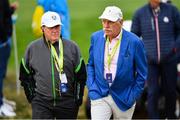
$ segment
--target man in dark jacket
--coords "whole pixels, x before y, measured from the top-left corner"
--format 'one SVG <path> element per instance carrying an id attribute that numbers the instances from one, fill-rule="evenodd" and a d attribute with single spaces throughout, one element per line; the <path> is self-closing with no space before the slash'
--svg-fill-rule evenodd
<path id="1" fill-rule="evenodd" d="M 177 70 L 176 65 L 177 67 L 177 51 L 179 51 L 180 35 L 180 14 L 177 8 L 171 4 L 164 3 L 160 3 L 160 0 L 149 0 L 148 4 L 137 10 L 133 18 L 131 31 L 142 38 L 144 42 L 147 53 L 149 67 L 148 72 L 149 72 L 148 77 L 147 86 L 148 84 L 148 110 L 149 118 L 159 118 L 158 105 L 158 100 L 160 89 L 160 85 L 164 93 L 165 98 L 165 117 L 170 118 L 175 118 L 176 95 Z"/>
<path id="2" fill-rule="evenodd" d="M 63 39 L 59 37 L 61 32 L 60 31 L 62 23 L 59 15 L 55 12 L 48 11 L 42 16 L 41 25 L 42 30 L 43 34 L 43 37 L 37 40 L 32 42 L 27 48 L 25 56 L 25 61 L 23 58 L 20 68 L 20 76 L 21 84 L 24 88 L 27 99 L 31 103 L 32 107 L 32 118 L 35 119 L 55 119 L 53 118 L 60 119 L 76 119 L 77 117 L 79 107 L 82 103 L 84 88 L 86 80 L 86 70 L 84 61 L 81 56 L 80 51 L 77 45 L 72 41 Z"/>
<path id="3" fill-rule="evenodd" d="M 5 77 L 7 68 L 8 60 L 10 55 L 11 47 L 10 43 L 11 44 L 12 26 L 11 15 L 17 7 L 18 4 L 16 3 L 11 4 L 11 6 L 9 5 L 9 1 L 7 0 L 0 0 L 0 116 L 6 116 L 11 117 L 17 115 L 14 112 L 6 108 L 3 103 L 3 80 Z"/>

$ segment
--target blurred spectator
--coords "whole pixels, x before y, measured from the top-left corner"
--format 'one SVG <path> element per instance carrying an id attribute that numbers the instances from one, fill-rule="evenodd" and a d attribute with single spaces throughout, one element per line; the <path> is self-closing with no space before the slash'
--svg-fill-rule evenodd
<path id="1" fill-rule="evenodd" d="M 165 97 L 165 117 L 169 119 L 172 118 L 176 118 L 175 114 L 176 102 L 176 93 L 177 71 L 177 51 L 179 51 L 180 37 L 180 14 L 177 8 L 171 4 L 161 3 L 160 0 L 149 0 L 149 3 L 137 10 L 133 18 L 132 24 L 131 31 L 143 39 L 147 51 L 148 65 L 149 65 L 148 72 L 149 72 L 148 77 L 147 85 L 148 89 L 148 112 L 149 118 L 156 118 L 156 119 L 160 118 L 158 107 L 158 103 L 160 92 L 160 87 Z"/>
<path id="2" fill-rule="evenodd" d="M 15 2 L 10 5 L 8 0 L 0 0 L 0 116 L 3 116 L 12 117 L 16 115 L 11 106 L 8 105 L 3 102 L 3 81 L 6 75 L 7 68 L 9 56 L 10 56 L 11 46 L 12 27 L 12 23 L 11 16 L 18 6 L 18 4 L 19 3 Z"/>

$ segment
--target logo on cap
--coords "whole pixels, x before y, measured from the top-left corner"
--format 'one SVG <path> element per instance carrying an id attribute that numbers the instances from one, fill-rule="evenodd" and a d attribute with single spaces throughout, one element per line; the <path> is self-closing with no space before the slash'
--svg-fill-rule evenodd
<path id="1" fill-rule="evenodd" d="M 53 15 L 52 18 L 54 20 L 56 20 L 57 19 L 55 15 Z"/>

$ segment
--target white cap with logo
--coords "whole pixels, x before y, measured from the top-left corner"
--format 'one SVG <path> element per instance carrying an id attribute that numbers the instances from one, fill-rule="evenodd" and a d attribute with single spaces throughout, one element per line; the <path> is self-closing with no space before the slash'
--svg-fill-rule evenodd
<path id="1" fill-rule="evenodd" d="M 61 20 L 59 14 L 55 12 L 49 11 L 45 13 L 44 13 L 41 19 L 41 27 L 44 26 L 49 27 L 53 27 L 57 25 L 63 25 L 61 22 Z"/>
<path id="2" fill-rule="evenodd" d="M 121 9 L 115 6 L 110 6 L 106 7 L 104 11 L 100 17 L 98 18 L 100 19 L 104 19 L 111 20 L 109 21 L 115 22 L 120 19 L 120 20 L 123 19 L 123 15 Z"/>

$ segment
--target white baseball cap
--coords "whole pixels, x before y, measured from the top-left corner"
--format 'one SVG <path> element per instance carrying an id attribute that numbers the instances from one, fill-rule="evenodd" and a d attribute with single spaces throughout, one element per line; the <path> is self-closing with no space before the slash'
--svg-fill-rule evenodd
<path id="1" fill-rule="evenodd" d="M 109 6 L 107 7 L 106 7 L 104 11 L 100 17 L 98 18 L 101 19 L 105 19 L 115 22 L 119 19 L 121 19 L 119 20 L 123 19 L 123 15 L 121 9 L 115 6 Z"/>
<path id="2" fill-rule="evenodd" d="M 59 14 L 55 12 L 49 11 L 45 13 L 44 13 L 41 19 L 41 27 L 44 26 L 49 27 L 53 27 L 57 25 L 63 25 L 61 22 L 61 20 Z"/>
<path id="3" fill-rule="evenodd" d="M 171 0 L 161 0 L 161 2 L 166 3 L 171 2 Z"/>

